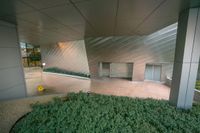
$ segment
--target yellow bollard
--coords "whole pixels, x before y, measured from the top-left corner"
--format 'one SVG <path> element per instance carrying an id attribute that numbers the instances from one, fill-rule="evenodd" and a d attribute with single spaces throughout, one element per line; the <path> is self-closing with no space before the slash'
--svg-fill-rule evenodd
<path id="1" fill-rule="evenodd" d="M 40 92 L 43 92 L 44 91 L 44 87 L 42 85 L 38 85 L 37 89 L 39 93 Z"/>

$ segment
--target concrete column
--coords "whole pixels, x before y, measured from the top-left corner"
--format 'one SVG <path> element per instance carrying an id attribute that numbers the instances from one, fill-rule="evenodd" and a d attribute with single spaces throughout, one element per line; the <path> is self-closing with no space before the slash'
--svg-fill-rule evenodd
<path id="1" fill-rule="evenodd" d="M 102 62 L 99 62 L 99 77 L 102 77 Z"/>
<path id="2" fill-rule="evenodd" d="M 10 24 L 6 22 L 0 21 L 0 100 L 4 100 L 17 98 L 21 98 L 26 96 L 26 89 L 24 75 L 23 66 L 22 68 L 20 45 L 19 46 L 17 31 L 15 25 Z"/>
<path id="3" fill-rule="evenodd" d="M 179 17 L 179 21 L 177 34 L 177 38 L 175 54 L 174 68 L 173 71 L 172 86 L 170 94 L 170 102 L 175 105 L 179 108 L 182 108 L 187 109 L 192 107 L 194 92 L 195 84 L 197 75 L 199 59 L 200 55 L 200 8 L 192 8 L 188 10 L 181 13 Z"/>
<path id="4" fill-rule="evenodd" d="M 146 64 L 143 62 L 134 62 L 133 70 L 133 74 L 132 78 L 133 76 L 132 80 L 135 81 L 144 81 L 145 69 Z"/>

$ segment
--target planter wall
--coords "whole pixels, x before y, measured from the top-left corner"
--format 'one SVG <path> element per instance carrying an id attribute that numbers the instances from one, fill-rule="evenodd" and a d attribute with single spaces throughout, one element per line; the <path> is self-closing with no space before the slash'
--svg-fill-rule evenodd
<path id="1" fill-rule="evenodd" d="M 200 91 L 199 90 L 195 90 L 194 97 L 194 101 L 200 102 Z"/>

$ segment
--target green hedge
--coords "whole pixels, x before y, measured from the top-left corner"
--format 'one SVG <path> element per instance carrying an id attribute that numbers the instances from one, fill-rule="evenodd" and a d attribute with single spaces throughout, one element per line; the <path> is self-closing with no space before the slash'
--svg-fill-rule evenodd
<path id="1" fill-rule="evenodd" d="M 63 74 L 74 75 L 83 77 L 87 77 L 90 78 L 90 76 L 91 75 L 77 72 L 74 72 L 62 69 L 55 67 L 51 67 L 53 68 L 46 68 L 42 70 L 46 72 L 59 73 Z"/>
<path id="2" fill-rule="evenodd" d="M 67 95 L 67 99 L 63 100 L 58 98 L 51 102 L 46 104 L 36 104 L 32 106 L 33 111 L 24 118 L 19 121 L 14 127 L 12 132 L 19 133 L 53 133 L 57 132 L 68 133 L 130 133 L 134 132 L 141 133 L 183 133 L 181 132 L 190 133 L 200 133 L 200 105 L 194 105 L 192 109 L 187 111 L 179 109 L 169 105 L 168 101 L 157 100 L 149 99 L 142 99 L 123 97 L 109 96 L 93 94 L 81 93 L 76 94 L 72 93 Z"/>
<path id="3" fill-rule="evenodd" d="M 196 83 L 196 89 L 199 90 L 200 90 L 200 81 L 199 79 Z"/>
<path id="4" fill-rule="evenodd" d="M 33 61 L 41 61 L 41 54 L 39 53 L 31 53 L 29 56 L 30 60 Z"/>

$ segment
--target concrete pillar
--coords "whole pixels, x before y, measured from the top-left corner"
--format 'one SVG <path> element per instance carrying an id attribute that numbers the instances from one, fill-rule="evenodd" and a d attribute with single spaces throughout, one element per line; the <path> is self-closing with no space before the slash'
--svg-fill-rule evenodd
<path id="1" fill-rule="evenodd" d="M 102 62 L 99 62 L 99 77 L 102 77 Z"/>
<path id="2" fill-rule="evenodd" d="M 197 74 L 199 60 L 200 54 L 200 8 L 192 8 L 190 9 L 182 12 L 179 17 L 179 21 L 177 34 L 177 38 L 175 54 L 174 67 L 173 71 L 172 86 L 170 94 L 170 102 L 175 105 L 179 108 L 182 108 L 187 109 L 192 107 L 194 92 L 195 85 Z"/>
<path id="3" fill-rule="evenodd" d="M 26 96 L 26 88 L 25 84 L 24 73 L 22 64 L 21 60 L 22 60 L 21 56 L 20 45 L 19 46 L 17 31 L 15 25 L 13 25 L 3 21 L 0 21 L 0 100 L 4 100 L 17 98 L 21 98 Z"/>
<path id="4" fill-rule="evenodd" d="M 132 80 L 135 81 L 144 81 L 145 69 L 146 64 L 143 62 L 134 62 L 133 70 L 133 74 L 132 78 L 133 76 Z"/>

